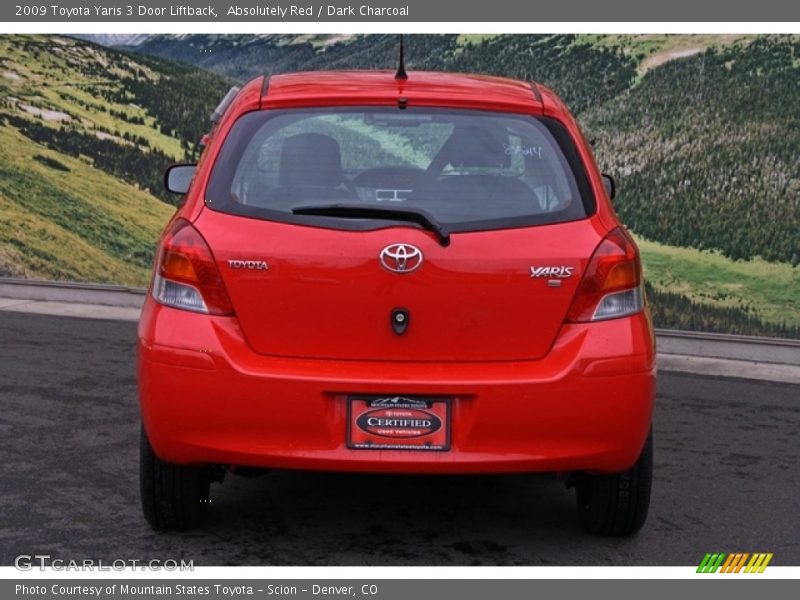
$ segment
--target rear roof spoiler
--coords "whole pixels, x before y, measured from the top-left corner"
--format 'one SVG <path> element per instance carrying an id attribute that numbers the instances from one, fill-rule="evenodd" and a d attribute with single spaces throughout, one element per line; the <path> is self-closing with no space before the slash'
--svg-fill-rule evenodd
<path id="1" fill-rule="evenodd" d="M 240 87 L 234 85 L 226 94 L 210 116 L 211 123 L 217 123 L 223 115 L 240 91 Z"/>

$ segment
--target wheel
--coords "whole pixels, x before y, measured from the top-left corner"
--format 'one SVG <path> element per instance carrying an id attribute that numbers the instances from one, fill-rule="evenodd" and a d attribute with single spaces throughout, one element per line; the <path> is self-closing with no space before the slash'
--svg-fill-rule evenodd
<path id="1" fill-rule="evenodd" d="M 172 464 L 161 460 L 155 455 L 143 427 L 140 438 L 140 488 L 142 508 L 145 518 L 154 530 L 185 530 L 197 527 L 203 523 L 206 515 L 211 477 L 208 469 L 200 467 L 196 468 Z"/>
<path id="2" fill-rule="evenodd" d="M 596 535 L 619 536 L 629 536 L 639 531 L 646 521 L 650 500 L 653 463 L 652 431 L 648 436 L 641 454 L 634 466 L 622 473 L 607 475 L 585 475 L 577 482 L 576 491 L 580 523 L 585 530 Z"/>

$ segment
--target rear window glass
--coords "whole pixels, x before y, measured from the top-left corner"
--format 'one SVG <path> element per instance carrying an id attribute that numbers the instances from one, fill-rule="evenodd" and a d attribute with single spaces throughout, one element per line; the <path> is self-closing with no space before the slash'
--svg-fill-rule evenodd
<path id="1" fill-rule="evenodd" d="M 273 220 L 355 229 L 385 226 L 382 220 L 294 214 L 295 209 L 335 204 L 382 209 L 422 210 L 454 232 L 561 222 L 583 218 L 594 211 L 594 199 L 575 146 L 562 124 L 551 119 L 481 111 L 450 111 L 418 108 L 402 110 L 385 108 L 260 111 L 243 115 L 234 125 L 213 168 L 205 201 L 216 210 Z"/>

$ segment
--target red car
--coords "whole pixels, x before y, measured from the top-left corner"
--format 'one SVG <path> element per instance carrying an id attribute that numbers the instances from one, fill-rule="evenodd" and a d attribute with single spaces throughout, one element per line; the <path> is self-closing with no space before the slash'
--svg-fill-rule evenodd
<path id="1" fill-rule="evenodd" d="M 599 173 L 587 142 L 562 101 L 543 85 L 493 77 L 422 72 L 305 72 L 257 79 L 225 96 L 199 165 L 173 165 L 166 174 L 167 189 L 187 196 L 160 240 L 152 286 L 139 323 L 138 376 L 143 427 L 141 442 L 141 491 L 145 517 L 155 529 L 183 529 L 200 525 L 206 513 L 210 484 L 224 473 L 266 468 L 433 474 L 556 472 L 576 488 L 580 521 L 591 533 L 628 535 L 642 527 L 648 511 L 652 465 L 651 423 L 655 383 L 654 335 L 646 304 L 638 249 L 612 209 L 613 181 Z"/>

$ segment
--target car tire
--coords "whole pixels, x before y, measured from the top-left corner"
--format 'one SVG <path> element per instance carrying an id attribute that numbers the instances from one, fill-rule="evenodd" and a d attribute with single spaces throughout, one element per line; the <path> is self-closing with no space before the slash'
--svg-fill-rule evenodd
<path id="1" fill-rule="evenodd" d="M 211 477 L 208 469 L 200 467 L 188 467 L 165 462 L 155 455 L 143 427 L 140 439 L 140 488 L 142 508 L 145 518 L 154 530 L 185 530 L 195 528 L 201 525 L 205 519 L 208 504 Z"/>
<path id="2" fill-rule="evenodd" d="M 582 527 L 592 534 L 608 536 L 629 536 L 639 531 L 646 521 L 650 500 L 653 464 L 653 444 L 651 432 L 648 436 L 643 449 L 636 463 L 628 470 L 620 473 L 607 475 L 583 475 L 577 482 L 576 491 L 579 519 Z"/>

